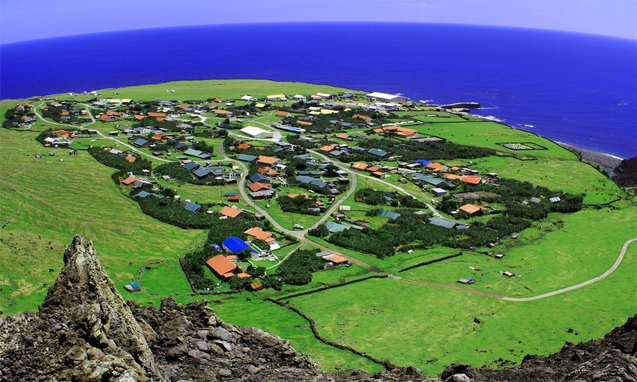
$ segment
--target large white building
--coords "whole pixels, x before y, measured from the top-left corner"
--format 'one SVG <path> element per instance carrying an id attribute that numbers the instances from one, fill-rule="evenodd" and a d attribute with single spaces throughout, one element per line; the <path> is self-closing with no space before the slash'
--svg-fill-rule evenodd
<path id="1" fill-rule="evenodd" d="M 384 93 L 378 92 L 374 92 L 366 95 L 367 98 L 371 100 L 385 102 L 404 103 L 410 100 L 406 97 L 398 95 Z"/>
<path id="2" fill-rule="evenodd" d="M 273 138 L 274 134 L 271 132 L 257 127 L 251 126 L 247 126 L 240 130 L 243 134 L 245 134 L 255 138 Z"/>

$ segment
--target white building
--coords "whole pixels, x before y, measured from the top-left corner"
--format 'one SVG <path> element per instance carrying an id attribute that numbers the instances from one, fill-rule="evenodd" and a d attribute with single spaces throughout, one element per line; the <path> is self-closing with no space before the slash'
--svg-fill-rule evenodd
<path id="1" fill-rule="evenodd" d="M 241 100 L 252 102 L 254 102 L 258 100 L 254 97 L 247 95 L 243 96 L 242 95 Z"/>
<path id="2" fill-rule="evenodd" d="M 255 138 L 273 138 L 274 134 L 271 132 L 257 127 L 251 126 L 247 126 L 240 130 L 243 134 L 245 134 Z"/>
<path id="3" fill-rule="evenodd" d="M 366 97 L 371 100 L 375 100 L 385 102 L 387 102 L 404 103 L 410 100 L 406 97 L 398 95 L 384 93 L 378 92 L 373 92 L 368 94 L 367 93 Z"/>

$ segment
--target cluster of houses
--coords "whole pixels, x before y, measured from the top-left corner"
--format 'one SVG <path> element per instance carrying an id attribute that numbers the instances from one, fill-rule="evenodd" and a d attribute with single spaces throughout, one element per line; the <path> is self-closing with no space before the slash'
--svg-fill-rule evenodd
<path id="1" fill-rule="evenodd" d="M 196 178 L 201 180 L 212 179 L 221 180 L 228 184 L 237 182 L 237 180 L 241 175 L 241 171 L 236 171 L 230 167 L 218 165 L 215 166 L 211 165 L 201 165 L 198 163 L 189 159 L 183 159 L 182 157 L 181 161 L 183 169 L 191 173 Z M 166 180 L 170 180 L 168 175 Z"/>
<path id="2" fill-rule="evenodd" d="M 70 131 L 62 129 L 54 130 L 49 132 L 48 136 L 43 139 L 43 143 L 45 146 L 57 148 L 64 147 L 69 147 L 72 143 L 74 139 L 78 137 L 78 133 L 75 131 Z"/>

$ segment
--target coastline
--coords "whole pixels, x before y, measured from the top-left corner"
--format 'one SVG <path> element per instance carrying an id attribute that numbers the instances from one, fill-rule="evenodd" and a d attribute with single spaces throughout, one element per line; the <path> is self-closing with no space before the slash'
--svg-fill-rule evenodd
<path id="1" fill-rule="evenodd" d="M 555 141 L 556 143 L 565 148 L 576 152 L 580 155 L 582 159 L 599 164 L 603 168 L 609 169 L 613 169 L 617 167 L 621 162 L 623 158 L 609 154 L 592 150 L 580 148 L 567 143 Z"/>

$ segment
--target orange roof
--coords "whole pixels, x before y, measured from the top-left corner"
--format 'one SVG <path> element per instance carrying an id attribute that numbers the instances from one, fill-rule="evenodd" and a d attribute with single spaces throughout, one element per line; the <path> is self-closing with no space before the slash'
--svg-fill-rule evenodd
<path id="1" fill-rule="evenodd" d="M 242 210 L 235 208 L 224 206 L 218 213 L 222 215 L 227 216 L 231 218 L 235 218 L 242 213 Z"/>
<path id="2" fill-rule="evenodd" d="M 215 114 L 220 115 L 225 115 L 229 113 L 229 111 L 227 110 L 214 110 Z"/>
<path id="3" fill-rule="evenodd" d="M 134 118 L 136 120 L 142 120 L 146 117 L 145 116 L 139 115 L 135 115 Z"/>
<path id="4" fill-rule="evenodd" d="M 164 133 L 159 132 L 161 133 L 156 133 L 151 136 L 151 139 L 156 140 L 161 140 L 163 138 L 164 134 Z"/>
<path id="5" fill-rule="evenodd" d="M 264 175 L 273 176 L 279 175 L 280 174 L 276 171 L 268 167 L 261 167 L 257 169 L 257 172 Z"/>
<path id="6" fill-rule="evenodd" d="M 184 109 L 188 108 L 191 106 L 187 104 L 181 104 L 180 103 L 179 108 Z"/>
<path id="7" fill-rule="evenodd" d="M 461 205 L 460 210 L 461 210 L 468 213 L 468 214 L 472 215 L 481 211 L 482 210 L 485 208 L 475 204 L 466 204 L 462 206 Z"/>
<path id="8" fill-rule="evenodd" d="M 356 114 L 352 116 L 352 118 L 357 119 L 362 119 L 366 121 L 372 120 L 371 119 L 371 117 L 363 115 Z"/>
<path id="9" fill-rule="evenodd" d="M 161 118 L 162 117 L 166 117 L 167 115 L 166 113 L 154 112 L 149 112 L 148 115 L 150 117 L 157 117 Z"/>
<path id="10" fill-rule="evenodd" d="M 372 174 L 379 177 L 384 177 L 385 175 L 385 173 L 380 171 L 374 171 Z"/>
<path id="11" fill-rule="evenodd" d="M 374 129 L 375 132 L 380 133 L 391 133 L 395 134 L 399 136 L 407 137 L 415 135 L 417 132 L 417 130 L 411 129 L 406 128 L 398 126 L 389 126 L 379 129 Z M 376 130 L 380 130 L 380 132 L 378 131 Z"/>
<path id="12" fill-rule="evenodd" d="M 328 260 L 331 262 L 337 264 L 345 263 L 349 261 L 348 260 L 342 256 L 334 255 Z"/>
<path id="13" fill-rule="evenodd" d="M 312 126 L 313 124 L 313 122 L 305 121 L 298 121 L 298 124 L 306 126 Z"/>
<path id="14" fill-rule="evenodd" d="M 51 134 L 54 134 L 63 137 L 68 137 L 72 135 L 73 135 L 73 133 L 65 130 L 59 129 L 61 130 L 55 130 L 51 131 Z"/>
<path id="15" fill-rule="evenodd" d="M 272 157 L 260 155 L 257 162 L 259 163 L 272 165 L 281 160 L 281 159 L 274 157 Z"/>
<path id="16" fill-rule="evenodd" d="M 443 165 L 435 162 L 434 162 L 427 164 L 425 167 L 431 169 L 436 172 L 442 171 L 447 167 Z"/>
<path id="17" fill-rule="evenodd" d="M 108 115 L 104 114 L 98 119 L 101 121 L 108 121 L 109 118 Z"/>
<path id="18" fill-rule="evenodd" d="M 138 158 L 134 156 L 129 154 L 130 155 L 127 155 L 124 159 L 129 162 L 132 163 L 136 161 L 137 159 Z"/>
<path id="19" fill-rule="evenodd" d="M 460 175 L 453 174 L 449 173 L 445 173 L 444 176 L 446 179 L 451 180 L 458 180 L 462 178 Z"/>
<path id="20" fill-rule="evenodd" d="M 291 114 L 287 111 L 278 110 L 276 113 L 277 116 L 282 117 L 286 117 Z"/>
<path id="21" fill-rule="evenodd" d="M 454 171 L 458 171 L 462 168 L 458 166 L 454 166 L 450 168 L 452 169 L 450 170 Z"/>
<path id="22" fill-rule="evenodd" d="M 335 148 L 335 146 L 331 145 L 326 145 L 324 146 L 323 146 L 319 149 L 320 151 L 329 152 L 333 151 Z"/>
<path id="23" fill-rule="evenodd" d="M 135 181 L 139 180 L 139 178 L 133 177 L 129 177 L 121 181 L 122 184 L 127 185 L 133 184 Z"/>
<path id="24" fill-rule="evenodd" d="M 70 113 L 67 111 L 62 111 L 60 114 L 63 116 L 68 116 Z"/>
<path id="25" fill-rule="evenodd" d="M 349 137 L 349 135 L 344 133 L 339 133 L 335 135 L 337 138 L 342 139 L 348 139 Z"/>
<path id="26" fill-rule="evenodd" d="M 227 274 L 232 272 L 237 269 L 237 266 L 231 261 L 223 255 L 216 255 L 205 262 L 217 275 L 221 275 L 225 276 Z"/>
<path id="27" fill-rule="evenodd" d="M 227 273 L 225 273 L 220 276 L 224 278 L 224 279 L 228 279 L 234 277 L 235 275 L 234 273 L 230 272 Z"/>
<path id="28" fill-rule="evenodd" d="M 463 176 L 459 179 L 463 182 L 466 183 L 473 185 L 477 185 L 480 184 L 481 180 L 481 177 L 479 176 L 474 175 L 472 176 Z"/>
<path id="29" fill-rule="evenodd" d="M 238 274 L 237 273 L 237 277 L 242 278 L 250 278 L 251 276 L 250 274 L 243 272 Z"/>
<path id="30" fill-rule="evenodd" d="M 381 170 L 381 166 L 376 165 L 374 166 L 370 166 L 365 169 L 365 171 L 372 173 L 377 171 Z"/>
<path id="31" fill-rule="evenodd" d="M 248 149 L 252 147 L 250 145 L 245 143 L 242 143 L 237 146 L 237 149 L 242 150 Z"/>
<path id="32" fill-rule="evenodd" d="M 232 196 L 228 196 L 227 200 L 233 202 L 238 202 L 240 200 L 240 196 L 238 195 L 230 195 Z"/>
<path id="33" fill-rule="evenodd" d="M 368 164 L 364 162 L 354 162 L 351 167 L 360 170 L 364 170 L 369 167 L 369 164 Z"/>
<path id="34" fill-rule="evenodd" d="M 270 189 L 272 185 L 263 183 L 256 182 L 249 185 L 248 187 L 252 192 L 256 192 L 261 190 L 264 189 Z"/>
<path id="35" fill-rule="evenodd" d="M 155 121 L 161 122 L 165 121 L 165 118 L 159 117 L 155 119 L 157 120 Z"/>
<path id="36" fill-rule="evenodd" d="M 264 241 L 274 235 L 270 232 L 262 230 L 260 227 L 253 227 L 244 232 L 246 233 L 245 234 L 252 236 L 259 240 L 264 240 Z"/>

